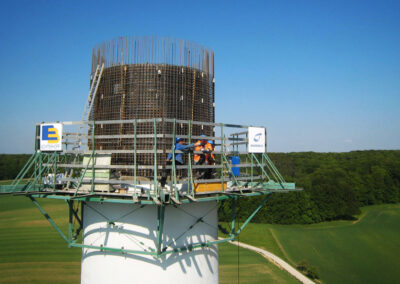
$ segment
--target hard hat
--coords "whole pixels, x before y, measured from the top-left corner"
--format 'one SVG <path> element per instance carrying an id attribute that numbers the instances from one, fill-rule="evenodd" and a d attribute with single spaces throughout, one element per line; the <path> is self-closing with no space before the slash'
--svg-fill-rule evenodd
<path id="1" fill-rule="evenodd" d="M 203 134 L 201 134 L 201 137 L 205 137 L 205 135 Z"/>
<path id="2" fill-rule="evenodd" d="M 176 143 L 178 143 L 178 142 L 183 140 L 183 138 L 176 137 L 176 141 L 175 139 Z"/>
<path id="3" fill-rule="evenodd" d="M 213 144 L 213 141 L 211 140 L 206 141 L 210 144 Z"/>

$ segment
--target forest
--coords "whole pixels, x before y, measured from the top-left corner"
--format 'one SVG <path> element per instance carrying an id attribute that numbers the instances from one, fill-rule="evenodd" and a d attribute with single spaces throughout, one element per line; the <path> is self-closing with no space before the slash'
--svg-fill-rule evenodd
<path id="1" fill-rule="evenodd" d="M 279 193 L 273 193 L 263 208 L 254 218 L 252 222 L 282 224 L 308 224 L 341 219 L 354 219 L 354 216 L 360 213 L 360 207 L 369 205 L 400 202 L 400 151 L 372 150 L 368 151 L 357 151 L 342 153 L 322 153 L 308 152 L 286 153 L 269 153 L 269 155 L 287 182 L 296 182 L 297 187 L 303 188 L 301 192 Z M 263 197 L 239 199 L 236 205 L 239 210 L 238 214 L 242 220 L 254 210 Z M 230 220 L 230 213 L 223 209 L 219 216 L 221 221 Z M 231 205 L 226 201 L 225 208 Z"/>
<path id="2" fill-rule="evenodd" d="M 339 153 L 323 153 L 307 152 L 285 153 L 272 153 L 268 154 L 287 182 L 296 182 L 297 187 L 303 188 L 303 191 L 286 193 L 273 193 L 263 208 L 252 221 L 262 223 L 289 224 L 307 224 L 340 219 L 354 219 L 354 216 L 360 213 L 360 207 L 368 205 L 400 202 L 400 150 L 370 150 Z M 18 173 L 30 156 L 25 154 L 17 155 L 0 154 L 0 180 L 13 179 Z M 252 198 L 241 198 L 237 200 L 238 215 L 242 220 L 254 210 L 263 197 L 254 197 Z M 230 220 L 231 216 L 227 209 L 231 205 L 226 201 L 219 214 L 220 221 Z"/>
<path id="3" fill-rule="evenodd" d="M 0 154 L 0 180 L 10 180 L 15 178 L 31 156 L 30 154 Z"/>

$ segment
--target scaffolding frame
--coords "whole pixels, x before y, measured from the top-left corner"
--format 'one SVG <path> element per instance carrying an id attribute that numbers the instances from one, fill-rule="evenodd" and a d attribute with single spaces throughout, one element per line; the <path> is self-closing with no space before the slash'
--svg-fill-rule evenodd
<path id="1" fill-rule="evenodd" d="M 11 185 L 0 186 L 0 195 L 23 195 L 28 197 L 66 242 L 68 246 L 118 252 L 122 253 L 151 255 L 157 257 L 173 253 L 179 253 L 234 240 L 263 206 L 273 192 L 286 192 L 299 190 L 294 183 L 286 182 L 266 153 L 256 154 L 247 152 L 248 133 L 245 125 L 215 123 L 184 120 L 155 118 L 112 121 L 93 121 L 61 122 L 62 126 L 89 127 L 88 135 L 68 131 L 63 133 L 63 152 L 44 152 L 39 149 L 40 123 L 36 124 L 35 144 L 36 150 Z M 92 246 L 76 241 L 83 227 L 83 204 L 90 201 L 145 205 L 154 205 L 158 207 L 157 221 L 157 239 L 154 250 L 149 251 L 138 251 L 102 246 Z M 165 207 L 197 202 L 222 201 L 232 199 L 234 204 L 240 197 L 265 196 L 257 208 L 249 215 L 240 228 L 236 228 L 236 208 L 232 205 L 232 214 L 231 230 L 227 238 L 192 244 L 179 248 L 162 247 Z M 161 138 L 175 140 L 177 136 L 175 130 L 178 124 L 187 124 L 188 134 L 178 136 L 189 143 L 197 139 L 215 140 L 216 148 L 212 152 L 216 157 L 215 165 L 193 165 L 191 155 L 205 153 L 200 150 L 184 154 L 188 156 L 184 165 L 175 166 L 175 155 L 181 152 L 173 149 L 157 149 L 157 139 Z M 134 130 L 139 124 L 153 122 L 152 150 L 138 148 L 137 139 L 149 139 L 148 134 L 118 135 L 102 135 L 96 138 L 95 131 L 89 131 L 106 124 L 131 124 Z M 67 233 L 63 232 L 39 203 L 36 198 L 47 198 L 65 200 L 69 211 L 69 224 Z M 130 152 L 134 157 L 133 165 L 98 165 L 94 162 L 100 155 L 109 155 L 122 152 Z M 96 139 L 132 139 L 134 148 L 130 150 L 97 150 Z M 160 187 L 160 172 L 164 167 L 157 164 L 157 155 L 166 155 L 172 154 L 172 165 L 165 167 L 171 171 L 170 188 Z M 96 178 L 96 171 L 115 170 L 129 167 L 135 175 L 129 180 Z M 193 125 L 205 125 L 222 130 L 218 136 L 192 136 L 190 130 Z M 154 165 L 140 165 L 136 158 L 139 153 L 154 153 Z M 133 191 L 113 192 L 97 189 L 103 185 L 123 185 L 131 187 Z M 217 174 L 214 179 L 197 178 L 193 171 L 211 169 Z M 214 185 L 219 184 L 220 190 L 201 192 L 194 190 L 198 184 Z M 143 177 L 135 174 L 141 167 L 153 171 L 152 179 L 138 181 Z M 161 123 L 171 123 L 173 130 L 171 134 L 159 134 L 157 125 Z M 230 164 L 229 157 L 233 155 L 237 155 L 250 162 L 237 165 Z M 68 145 L 76 145 L 77 139 L 80 145 L 87 145 L 85 149 L 68 149 Z M 72 177 L 57 179 L 57 174 L 73 171 Z M 243 169 L 241 175 L 235 176 L 232 172 L 233 165 Z M 184 178 L 177 176 L 177 170 L 184 170 L 188 173 Z M 53 182 L 45 184 L 43 180 L 47 176 L 54 178 Z M 182 184 L 188 186 L 185 192 L 178 186 Z M 228 129 L 242 129 L 238 132 L 229 132 Z M 143 185 L 150 189 L 143 192 Z M 82 190 L 85 185 L 87 190 Z"/>

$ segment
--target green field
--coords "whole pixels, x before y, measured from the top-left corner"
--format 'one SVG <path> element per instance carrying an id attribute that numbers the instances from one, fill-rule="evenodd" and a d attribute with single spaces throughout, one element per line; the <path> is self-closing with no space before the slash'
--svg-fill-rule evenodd
<path id="1" fill-rule="evenodd" d="M 240 237 L 240 241 L 269 250 L 295 266 L 299 261 L 305 260 L 316 268 L 323 283 L 394 283 L 400 276 L 400 205 L 379 205 L 362 208 L 362 213 L 357 221 L 339 221 L 310 225 L 281 225 L 249 224 Z M 78 283 L 80 278 L 80 249 L 68 249 L 65 243 L 28 199 L 24 197 L 1 197 L 0 202 L 0 283 Z M 245 283 L 262 283 L 269 282 L 288 283 L 296 281 L 285 272 L 279 269 L 257 254 L 240 248 L 240 282 Z M 236 283 L 238 274 L 237 257 L 237 247 L 229 244 L 219 245 L 220 253 L 220 283 Z M 41 200 L 45 208 L 59 225 L 66 231 L 67 207 L 61 201 Z"/>
<path id="2" fill-rule="evenodd" d="M 66 244 L 40 213 L 38 209 L 26 197 L 0 197 L 0 283 L 80 283 L 80 264 L 81 250 L 74 248 L 68 249 Z M 259 255 L 244 249 L 239 250 L 240 267 L 239 274 L 241 283 L 264 283 L 268 282 L 281 283 L 297 283 L 297 281 L 284 271 L 279 269 Z M 223 244 L 219 246 L 220 267 L 220 283 L 237 283 L 238 278 L 237 253 L 237 247 L 230 244 Z M 62 229 L 66 230 L 67 224 L 67 207 L 62 201 L 46 200 L 39 200 Z"/>
<path id="3" fill-rule="evenodd" d="M 362 208 L 362 213 L 357 221 L 342 221 L 328 222 L 311 225 L 280 225 L 250 224 L 240 236 L 240 240 L 246 243 L 263 248 L 272 252 L 286 260 L 294 266 L 301 260 L 305 260 L 310 264 L 316 267 L 322 282 L 329 283 L 398 283 L 400 278 L 400 205 L 376 205 Z"/>

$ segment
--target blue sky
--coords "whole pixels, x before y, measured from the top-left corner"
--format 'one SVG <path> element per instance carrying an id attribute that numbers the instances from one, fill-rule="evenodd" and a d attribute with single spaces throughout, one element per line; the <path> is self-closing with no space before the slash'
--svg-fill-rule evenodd
<path id="1" fill-rule="evenodd" d="M 278 152 L 311 151 L 331 152 L 371 149 L 400 149 L 400 1 L 158 1 L 15 1 L 2 1 L 0 12 L 0 153 L 29 153 L 33 151 L 34 122 L 61 120 L 79 120 L 87 97 L 92 48 L 95 44 L 123 35 L 159 35 L 191 40 L 215 50 L 216 96 L 216 119 L 219 122 L 260 125 L 267 126 L 269 151 Z"/>

